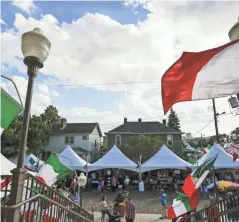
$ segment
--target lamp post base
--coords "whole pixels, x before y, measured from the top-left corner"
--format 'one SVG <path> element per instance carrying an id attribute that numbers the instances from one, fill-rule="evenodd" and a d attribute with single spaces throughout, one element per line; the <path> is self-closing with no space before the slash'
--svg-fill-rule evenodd
<path id="1" fill-rule="evenodd" d="M 15 188 L 16 189 L 11 189 L 11 191 L 9 205 L 14 205 L 20 203 L 22 200 L 22 195 L 24 187 L 24 185 L 25 179 L 24 181 L 26 169 L 24 168 L 16 168 L 11 171 L 12 173 L 12 182 L 11 186 Z M 9 212 L 7 212 L 8 217 L 7 218 L 7 222 L 19 222 L 20 220 L 21 214 L 20 216 L 20 211 L 17 207 L 16 209 L 9 210 Z"/>

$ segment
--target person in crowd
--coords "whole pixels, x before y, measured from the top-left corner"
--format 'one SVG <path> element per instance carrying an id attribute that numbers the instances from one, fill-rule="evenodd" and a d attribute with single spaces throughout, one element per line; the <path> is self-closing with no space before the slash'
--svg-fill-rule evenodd
<path id="1" fill-rule="evenodd" d="M 124 184 L 125 190 L 129 190 L 129 185 L 130 181 L 128 177 L 129 176 L 126 176 L 124 182 Z"/>
<path id="2" fill-rule="evenodd" d="M 77 178 L 75 175 L 71 182 L 71 186 L 70 184 L 71 189 L 75 191 L 77 186 Z"/>
<path id="3" fill-rule="evenodd" d="M 106 200 L 106 196 L 102 195 L 100 206 L 100 210 L 102 215 L 101 218 L 101 222 L 104 222 L 105 217 L 107 210 L 108 204 Z"/>
<path id="4" fill-rule="evenodd" d="M 235 177 L 233 173 L 231 173 L 231 180 L 232 182 L 236 182 Z"/>
<path id="5" fill-rule="evenodd" d="M 126 222 L 133 222 L 135 220 L 135 216 L 136 212 L 135 213 L 136 208 L 134 204 L 132 202 L 130 197 L 129 197 L 126 203 L 126 217 L 125 215 Z"/>
<path id="6" fill-rule="evenodd" d="M 105 184 L 103 179 L 101 179 L 100 184 L 101 193 L 104 193 L 104 184 Z"/>
<path id="7" fill-rule="evenodd" d="M 112 180 L 112 191 L 115 192 L 117 186 L 117 182 L 115 177 L 113 175 Z"/>
<path id="8" fill-rule="evenodd" d="M 159 200 L 160 198 L 161 210 L 161 215 L 160 219 L 164 219 L 167 218 L 166 215 L 167 198 L 167 196 L 163 189 L 161 189 L 160 195 L 161 193 Z"/>
<path id="9" fill-rule="evenodd" d="M 80 195 L 76 193 L 75 189 L 74 191 L 73 189 L 71 194 L 70 192 L 69 198 L 78 205 L 79 205 L 80 199 Z"/>

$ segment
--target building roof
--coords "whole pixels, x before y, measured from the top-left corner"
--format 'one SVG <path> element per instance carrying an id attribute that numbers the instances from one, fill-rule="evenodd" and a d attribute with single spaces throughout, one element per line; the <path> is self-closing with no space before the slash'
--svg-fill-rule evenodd
<path id="1" fill-rule="evenodd" d="M 183 134 L 183 133 L 179 131 L 165 125 L 157 121 L 158 122 L 126 122 L 123 124 L 106 133 L 106 134 L 123 133 L 129 133 L 148 134 L 152 133 L 153 134 L 160 134 L 168 133 L 179 134 Z"/>
<path id="2" fill-rule="evenodd" d="M 102 133 L 98 123 L 66 123 L 66 125 L 63 129 L 61 124 L 54 124 L 52 128 L 52 132 L 53 136 L 55 134 L 75 133 L 84 134 L 88 134 L 92 133 L 95 128 L 96 127 L 97 127 L 99 134 L 102 138 Z"/>

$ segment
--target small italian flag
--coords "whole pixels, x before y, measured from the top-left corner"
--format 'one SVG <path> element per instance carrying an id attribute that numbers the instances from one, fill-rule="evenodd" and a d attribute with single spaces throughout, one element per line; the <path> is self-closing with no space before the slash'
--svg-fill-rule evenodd
<path id="1" fill-rule="evenodd" d="M 206 154 L 208 153 L 211 148 L 211 146 L 209 144 L 207 147 L 203 149 L 203 153 Z"/>
<path id="2" fill-rule="evenodd" d="M 71 169 L 61 163 L 56 153 L 52 153 L 46 162 L 39 171 L 36 176 L 38 179 L 44 183 L 49 186 L 53 185 L 55 182 L 64 177 L 72 171 Z"/>
<path id="3" fill-rule="evenodd" d="M 190 197 L 194 194 L 195 189 L 198 189 L 213 167 L 214 164 L 217 158 L 217 155 L 207 159 L 205 162 L 198 167 L 188 176 L 186 178 L 183 185 L 182 189 L 187 196 Z"/>
<path id="4" fill-rule="evenodd" d="M 23 107 L 18 103 L 2 88 L 1 89 L 1 129 L 0 133 L 2 134 L 2 133 L 11 123 L 14 119 L 23 109 Z"/>
<path id="5" fill-rule="evenodd" d="M 184 194 L 180 193 L 178 193 L 176 199 L 173 200 L 173 205 L 167 207 L 168 214 L 168 218 L 170 219 L 174 219 L 192 210 L 196 210 L 197 206 L 198 208 L 199 198 L 199 193 L 196 189 L 192 197 L 193 198 L 190 198 Z"/>

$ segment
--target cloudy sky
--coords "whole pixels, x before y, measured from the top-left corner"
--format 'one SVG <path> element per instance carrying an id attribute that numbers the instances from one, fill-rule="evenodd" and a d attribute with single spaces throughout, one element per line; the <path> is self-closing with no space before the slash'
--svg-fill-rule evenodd
<path id="1" fill-rule="evenodd" d="M 1 29 L 1 46 L 2 59 L 1 66 L 2 74 L 12 78 L 17 83 L 23 101 L 25 97 L 27 80 L 26 68 L 22 62 L 21 43 L 21 35 L 25 32 L 37 27 L 41 28 L 52 44 L 51 52 L 44 66 L 40 71 L 36 79 L 32 109 L 32 114 L 40 114 L 49 104 L 54 104 L 58 109 L 61 116 L 67 118 L 68 122 L 99 122 L 104 132 L 108 131 L 122 123 L 125 116 L 130 121 L 136 121 L 138 117 L 146 121 L 161 121 L 164 117 L 162 107 L 160 82 L 162 76 L 168 67 L 178 59 L 183 51 L 200 51 L 219 46 L 228 42 L 228 31 L 237 20 L 239 15 L 239 2 L 214 1 L 210 2 L 204 1 L 193 2 L 181 1 L 134 1 L 118 2 L 114 1 L 102 2 L 88 2 L 76 1 L 70 2 L 28 1 L 15 0 L 2 2 Z M 178 112 L 181 122 L 182 131 L 200 135 L 200 134 L 211 135 L 215 133 L 213 121 L 201 131 L 213 117 L 211 100 L 207 101 L 186 102 L 174 105 L 174 109 Z M 219 133 L 228 133 L 239 125 L 239 117 L 229 113 L 233 111 L 229 107 L 228 98 L 216 99 L 217 112 L 227 112 L 227 115 L 219 117 Z M 17 96 L 10 84 L 3 80 L 2 85 L 11 95 Z"/>

